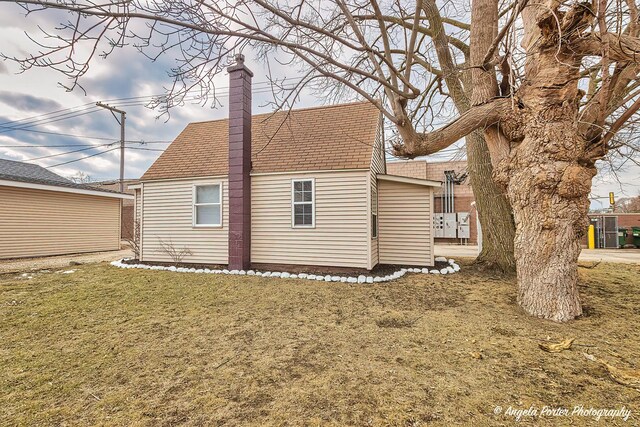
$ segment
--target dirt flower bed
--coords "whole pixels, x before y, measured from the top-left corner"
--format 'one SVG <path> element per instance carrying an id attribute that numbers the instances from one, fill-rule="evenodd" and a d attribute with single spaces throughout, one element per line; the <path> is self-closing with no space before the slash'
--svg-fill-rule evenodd
<path id="1" fill-rule="evenodd" d="M 581 292 L 587 313 L 579 320 L 563 325 L 528 317 L 515 304 L 516 287 L 513 279 L 484 275 L 463 264 L 461 272 L 451 276 L 408 274 L 394 282 L 369 284 L 328 283 L 243 276 L 192 274 L 114 268 L 107 264 L 74 266 L 73 273 L 34 273 L 29 280 L 19 274 L 0 276 L 0 425 L 129 425 L 150 426 L 269 425 L 442 426 L 515 426 L 514 416 L 503 413 L 510 408 L 550 407 L 629 408 L 633 416 L 627 421 L 618 418 L 523 416 L 518 425 L 554 426 L 571 425 L 639 425 L 640 392 L 614 382 L 602 366 L 584 359 L 585 351 L 620 367 L 637 369 L 640 350 L 640 266 L 603 263 L 592 269 L 581 269 Z M 540 343 L 560 341 L 575 337 L 572 349 L 549 354 L 538 347 Z"/>
<path id="2" fill-rule="evenodd" d="M 382 276 L 390 275 L 402 269 L 417 268 L 417 266 L 401 265 L 380 264 L 369 271 L 365 269 L 342 268 L 338 269 L 330 267 L 316 266 L 292 265 L 258 265 L 253 269 L 259 271 L 285 271 L 294 274 L 307 273 L 305 274 L 338 276 L 353 275 L 357 276 L 361 275 Z M 226 265 L 212 264 L 182 263 L 140 261 L 136 259 L 122 259 L 123 263 L 131 265 L 141 265 L 199 269 L 224 270 L 228 268 Z M 427 269 L 435 269 L 440 270 L 450 266 L 450 262 L 438 260 L 434 262 L 434 266 Z"/>

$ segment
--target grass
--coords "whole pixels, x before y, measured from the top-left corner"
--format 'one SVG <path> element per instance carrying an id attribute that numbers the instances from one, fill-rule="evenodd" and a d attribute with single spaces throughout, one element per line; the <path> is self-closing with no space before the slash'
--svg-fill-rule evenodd
<path id="1" fill-rule="evenodd" d="M 455 276 L 409 275 L 393 283 L 364 285 L 231 276 L 196 275 L 154 271 L 117 269 L 105 264 L 79 266 L 74 274 L 42 273 L 28 279 L 13 275 L 0 277 L 0 425 L 134 425 L 138 426 L 279 425 L 439 425 L 513 425 L 513 418 L 493 414 L 495 406 L 525 408 L 547 406 L 613 408 L 624 406 L 635 412 L 629 421 L 607 420 L 612 425 L 634 425 L 640 418 L 640 393 L 611 381 L 604 369 L 581 356 L 586 350 L 621 367 L 637 368 L 640 351 L 640 266 L 604 264 L 580 271 L 585 284 L 581 288 L 587 316 L 564 326 L 526 316 L 515 304 L 515 282 L 467 270 Z M 605 423 L 582 417 L 523 419 L 521 425 L 593 425 Z M 538 349 L 539 340 L 559 340 L 575 336 L 574 349 L 554 355 Z"/>

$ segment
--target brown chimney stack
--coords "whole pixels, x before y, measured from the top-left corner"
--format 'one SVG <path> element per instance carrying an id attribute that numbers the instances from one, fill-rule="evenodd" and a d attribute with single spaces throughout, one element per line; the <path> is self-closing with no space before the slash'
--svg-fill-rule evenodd
<path id="1" fill-rule="evenodd" d="M 251 244 L 251 183 L 250 179 L 251 165 L 251 125 L 252 121 L 251 102 L 251 82 L 253 74 L 244 64 L 244 55 L 240 54 L 235 56 L 236 64 L 227 68 L 230 80 L 229 95 L 229 171 L 228 175 L 229 185 L 228 191 L 229 197 L 228 267 L 231 270 L 249 270 L 251 262 L 250 258 Z"/>

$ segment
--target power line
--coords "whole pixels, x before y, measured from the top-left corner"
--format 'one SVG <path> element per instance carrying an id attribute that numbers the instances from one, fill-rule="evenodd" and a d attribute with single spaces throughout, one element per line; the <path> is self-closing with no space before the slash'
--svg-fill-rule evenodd
<path id="1" fill-rule="evenodd" d="M 74 150 L 71 151 L 54 154 L 38 157 L 26 160 L 24 161 L 32 161 L 44 159 L 61 156 L 89 150 L 106 146 L 109 146 L 113 144 L 103 144 L 101 145 L 91 146 L 91 147 Z"/>
<path id="2" fill-rule="evenodd" d="M 61 117 L 44 119 L 37 121 L 28 122 L 23 124 L 19 127 L 6 126 L 2 125 L 0 127 L 5 128 L 0 133 L 4 133 L 9 132 L 16 130 L 20 130 L 27 129 L 32 127 L 39 126 L 73 118 L 78 117 L 97 112 L 99 109 L 94 110 L 90 110 L 71 115 L 65 115 L 65 117 Z"/>
<path id="3" fill-rule="evenodd" d="M 56 165 L 46 166 L 47 169 L 56 167 L 76 162 L 84 160 L 93 157 L 108 153 L 109 152 L 120 149 L 118 148 L 120 147 L 114 147 L 116 148 L 111 148 L 107 150 L 87 156 L 77 159 L 57 164 Z"/>
<path id="4" fill-rule="evenodd" d="M 91 102 L 89 103 L 83 104 L 79 106 L 71 107 L 54 111 L 33 116 L 22 119 L 21 119 L 10 121 L 0 123 L 0 125 L 4 125 L 34 119 L 41 117 L 50 115 L 55 114 L 61 112 L 69 111 L 78 108 L 85 107 L 95 104 Z"/>
<path id="5" fill-rule="evenodd" d="M 150 151 L 164 152 L 166 150 L 162 149 L 158 149 L 139 147 L 124 147 L 127 149 L 139 150 Z"/>
<path id="6" fill-rule="evenodd" d="M 0 145 L 0 148 L 60 148 L 81 147 L 85 147 L 98 146 L 94 144 L 63 144 L 61 145 Z M 172 142 L 172 141 L 153 140 L 149 141 L 141 140 L 127 140 L 124 142 L 130 143 L 134 143 L 143 145 L 150 144 L 168 144 Z M 111 138 L 90 137 L 88 136 L 76 135 L 76 137 L 86 139 L 96 139 L 105 140 L 113 142 L 118 142 Z M 67 135 L 63 134 L 53 133 L 59 135 Z"/>
<path id="7" fill-rule="evenodd" d="M 0 126 L 15 124 L 26 124 L 24 122 L 34 120 L 44 120 L 53 115 L 60 113 L 71 114 L 91 108 L 95 107 L 95 102 L 89 102 L 78 106 L 70 107 L 36 115 L 25 118 L 0 123 Z M 114 103 L 121 102 L 121 104 L 135 102 L 142 104 L 146 100 L 150 102 L 156 99 L 160 99 L 167 96 L 164 94 L 155 94 L 153 95 L 147 95 L 130 97 L 116 98 L 104 100 L 104 102 Z M 258 88 L 259 91 L 263 91 L 266 89 L 271 89 L 272 82 L 267 81 L 253 82 L 254 88 Z M 215 89 L 214 93 L 206 94 L 209 96 L 216 96 L 228 94 L 229 86 L 220 86 Z M 283 85 L 289 83 L 291 84 L 298 83 L 302 80 L 300 77 L 295 79 L 285 79 L 281 84 Z M 185 100 L 194 100 L 203 98 L 199 95 L 191 95 L 191 99 L 185 96 Z M 259 88 L 264 85 L 268 87 Z"/>

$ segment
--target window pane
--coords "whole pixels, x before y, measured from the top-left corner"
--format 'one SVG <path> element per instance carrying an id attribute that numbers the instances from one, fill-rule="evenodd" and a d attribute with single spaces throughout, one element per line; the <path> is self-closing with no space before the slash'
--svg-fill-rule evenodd
<path id="1" fill-rule="evenodd" d="M 221 225 L 220 216 L 220 205 L 210 205 L 208 206 L 196 206 L 196 225 Z"/>
<path id="2" fill-rule="evenodd" d="M 313 225 L 313 208 L 311 204 L 299 204 L 294 206 L 294 225 Z"/>
<path id="3" fill-rule="evenodd" d="M 303 194 L 304 201 L 307 202 L 311 202 L 312 200 L 312 193 L 309 189 L 309 191 L 305 191 Z"/>
<path id="4" fill-rule="evenodd" d="M 196 203 L 219 203 L 220 199 L 220 185 L 209 185 L 207 186 L 200 186 L 196 187 Z"/>
<path id="5" fill-rule="evenodd" d="M 310 202 L 313 200 L 312 183 L 311 179 L 306 181 L 294 181 L 294 202 Z"/>
<path id="6" fill-rule="evenodd" d="M 378 233 L 377 216 L 376 214 L 372 214 L 372 237 L 377 237 Z"/>

